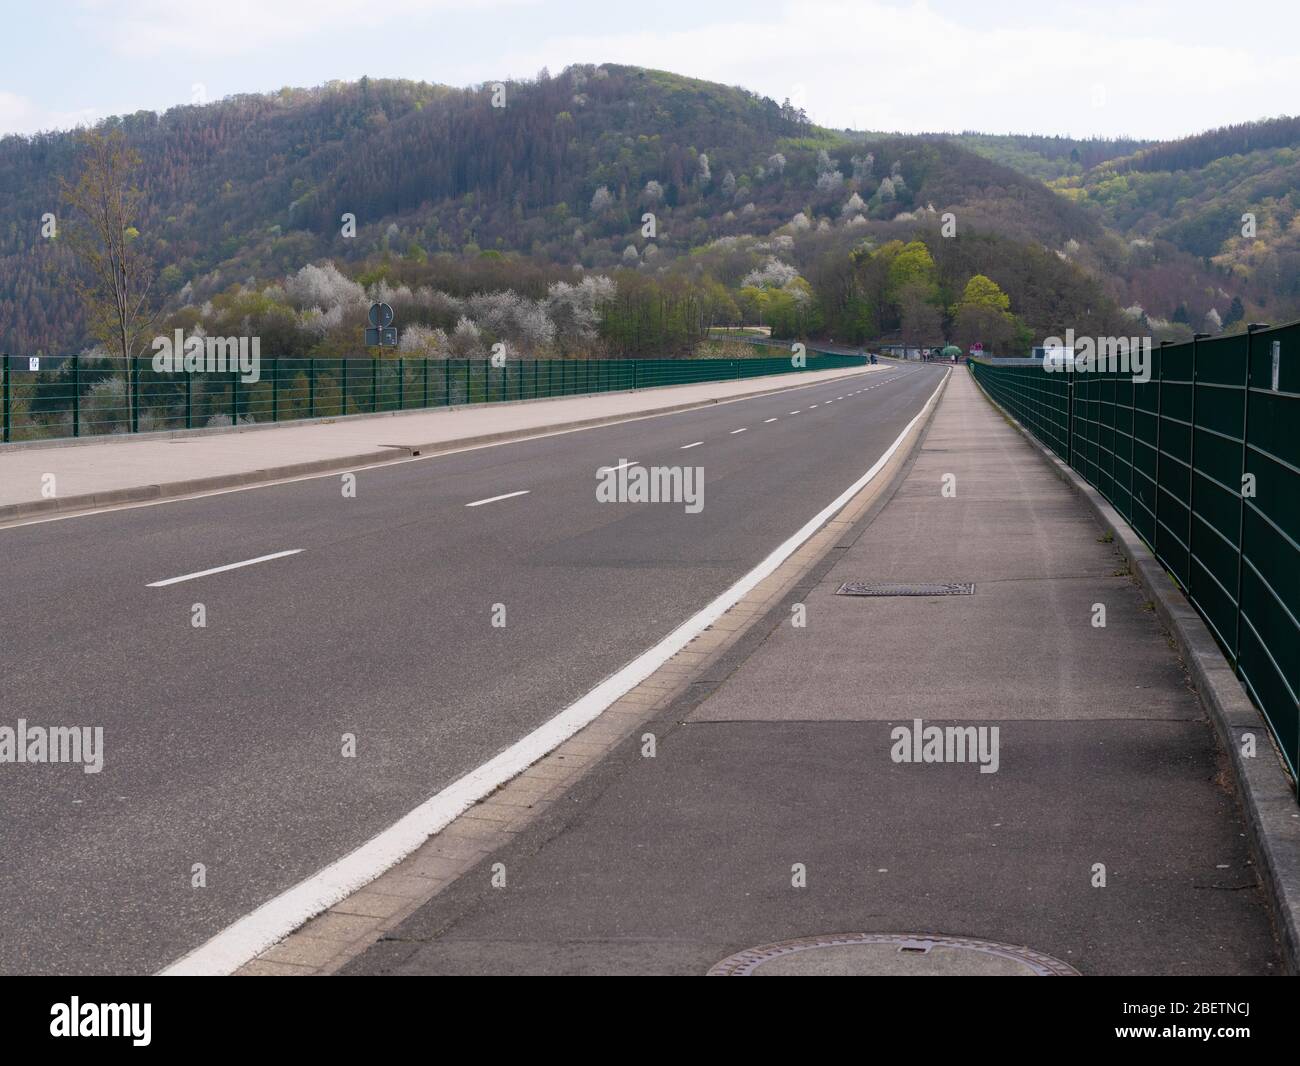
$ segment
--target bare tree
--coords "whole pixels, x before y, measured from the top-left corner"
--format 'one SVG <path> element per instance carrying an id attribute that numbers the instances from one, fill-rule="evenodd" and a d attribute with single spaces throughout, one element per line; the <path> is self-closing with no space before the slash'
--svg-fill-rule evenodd
<path id="1" fill-rule="evenodd" d="M 143 164 L 138 153 L 130 147 L 120 129 L 108 132 L 88 131 L 80 137 L 83 159 L 81 173 L 73 186 L 61 180 L 62 197 L 72 210 L 73 219 L 65 231 L 68 243 L 78 260 L 82 271 L 73 276 L 73 284 L 85 307 L 88 331 L 110 352 L 123 358 L 130 429 L 137 427 L 136 359 L 141 353 L 155 317 L 148 300 L 155 272 L 136 227 L 144 196 L 131 179 Z"/>

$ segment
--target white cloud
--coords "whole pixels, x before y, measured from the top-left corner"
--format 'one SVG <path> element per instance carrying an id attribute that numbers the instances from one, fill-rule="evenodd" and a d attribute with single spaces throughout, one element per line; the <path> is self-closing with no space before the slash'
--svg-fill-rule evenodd
<path id="1" fill-rule="evenodd" d="M 442 10 L 487 10 L 536 2 L 532 0 L 383 0 L 256 0 L 80 0 L 88 22 L 122 57 L 145 58 L 165 55 L 228 56 L 270 51 L 284 45 L 297 45 L 306 36 L 346 33 L 349 46 L 359 52 L 373 47 L 377 58 L 382 58 L 386 35 L 400 31 L 401 23 Z"/>
<path id="2" fill-rule="evenodd" d="M 100 117 L 93 109 L 85 109 L 69 112 L 48 111 L 39 107 L 28 98 L 0 89 L 0 136 L 12 134 L 30 134 L 46 130 L 65 129 L 92 124 Z"/>
<path id="3" fill-rule="evenodd" d="M 979 129 L 992 132 L 1099 133 L 1176 137 L 1217 125 L 1300 110 L 1300 80 L 1292 75 L 1299 57 L 1287 33 L 1277 35 L 1286 51 L 1266 58 L 1254 33 L 1202 33 L 1200 41 L 1188 38 L 1177 7 L 1169 9 L 1166 32 L 1152 18 L 1132 25 L 1069 13 L 1059 26 L 1006 16 L 985 8 L 973 26 L 920 1 L 896 5 L 879 0 L 851 3 L 829 1 L 786 5 L 773 20 L 744 17 L 681 29 L 646 28 L 631 32 L 555 36 L 511 57 L 506 65 L 517 72 L 575 62 L 608 61 L 654 67 L 750 88 L 778 99 L 801 97 L 812 120 L 827 126 L 910 131 Z M 1094 103 L 1094 85 L 1104 86 L 1104 104 Z"/>
<path id="4" fill-rule="evenodd" d="M 104 114 L 192 102 L 194 83 L 204 83 L 208 98 L 361 76 L 422 78 L 462 86 L 579 63 L 615 62 L 654 67 L 793 100 L 821 125 L 910 132 L 956 130 L 1175 137 L 1230 123 L 1300 110 L 1300 80 L 1291 75 L 1300 56 L 1300 5 L 1278 5 L 1275 0 L 1235 0 L 1227 10 L 1216 0 L 1083 0 L 981 0 L 814 0 L 808 4 L 761 0 L 731 7 L 680 0 L 657 0 L 655 9 L 603 0 L 162 0 L 67 0 L 75 9 L 57 19 L 69 56 L 58 80 L 48 80 L 36 59 L 19 54 L 10 83 L 28 95 L 0 97 L 0 132 L 74 124 L 88 112 L 54 113 L 92 100 Z"/>

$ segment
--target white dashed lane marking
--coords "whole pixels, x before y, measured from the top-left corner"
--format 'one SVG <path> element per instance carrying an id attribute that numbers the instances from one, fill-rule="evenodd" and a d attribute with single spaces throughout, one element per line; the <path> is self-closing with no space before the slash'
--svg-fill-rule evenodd
<path id="1" fill-rule="evenodd" d="M 469 507 L 476 507 L 495 502 L 531 493 L 531 490 L 520 490 L 513 492 L 504 494 L 468 503 L 464 506 Z"/>
<path id="2" fill-rule="evenodd" d="M 215 567 L 197 572 L 149 583 L 146 587 L 155 588 L 160 588 L 195 579 L 301 553 L 304 549 L 293 549 L 270 554 L 242 561 Z"/>

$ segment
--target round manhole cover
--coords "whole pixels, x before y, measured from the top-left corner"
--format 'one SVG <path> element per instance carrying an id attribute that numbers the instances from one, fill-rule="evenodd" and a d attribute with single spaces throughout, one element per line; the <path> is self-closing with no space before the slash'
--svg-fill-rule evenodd
<path id="1" fill-rule="evenodd" d="M 967 938 L 919 934 L 877 934 L 859 933 L 800 938 L 751 948 L 724 959 L 709 970 L 708 976 L 1079 976 L 1076 970 L 1060 960 L 1026 948 Z"/>

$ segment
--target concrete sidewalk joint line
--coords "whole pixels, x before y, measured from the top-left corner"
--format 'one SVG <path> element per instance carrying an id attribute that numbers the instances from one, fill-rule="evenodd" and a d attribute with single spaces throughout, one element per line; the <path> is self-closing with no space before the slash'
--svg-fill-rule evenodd
<path id="1" fill-rule="evenodd" d="M 1258 708 L 1253 704 L 1201 618 L 1140 537 L 1101 494 L 1029 432 L 980 386 L 982 396 L 1012 424 L 1021 437 L 1067 486 L 1085 502 L 1104 529 L 1108 531 L 1178 647 L 1203 705 L 1208 709 L 1218 736 L 1232 763 L 1238 798 L 1244 811 L 1257 866 L 1262 872 L 1287 970 L 1300 975 L 1300 821 L 1295 788 L 1274 745 L 1272 733 Z M 1248 733 L 1268 738 L 1269 747 L 1253 758 L 1243 754 L 1242 735 Z"/>
<path id="2" fill-rule="evenodd" d="M 896 488 L 897 473 L 911 459 L 930 424 L 950 375 L 946 375 L 884 455 L 854 485 L 768 558 L 782 556 L 770 569 L 761 564 L 732 588 L 747 586 L 712 621 L 584 726 L 434 832 L 408 856 L 234 970 L 240 976 L 334 973 L 385 935 L 458 878 L 468 874 L 568 792 L 577 781 L 702 678 L 754 626 L 783 602 L 865 513 Z M 473 846 L 449 850 L 449 842 L 473 841 Z M 183 958 L 168 971 L 186 972 Z"/>

